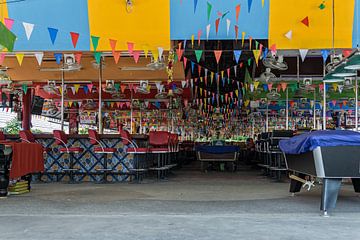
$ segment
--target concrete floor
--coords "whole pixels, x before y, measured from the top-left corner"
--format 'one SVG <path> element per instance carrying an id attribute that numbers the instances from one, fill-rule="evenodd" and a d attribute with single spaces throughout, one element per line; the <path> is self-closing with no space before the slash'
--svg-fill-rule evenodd
<path id="1" fill-rule="evenodd" d="M 289 183 L 277 183 L 261 176 L 256 172 L 219 173 L 211 172 L 206 174 L 195 171 L 177 172 L 177 174 L 165 182 L 148 181 L 144 184 L 130 184 L 126 183 L 101 185 L 88 183 L 78 184 L 33 184 L 31 193 L 20 196 L 12 196 L 0 200 L 0 239 L 116 239 L 221 239 L 304 239 L 308 238 L 323 239 L 360 239 L 360 198 L 354 193 L 351 185 L 343 185 L 337 207 L 330 218 L 321 217 L 319 213 L 320 197 L 319 187 L 309 192 L 303 192 L 292 198 L 288 192 Z"/>

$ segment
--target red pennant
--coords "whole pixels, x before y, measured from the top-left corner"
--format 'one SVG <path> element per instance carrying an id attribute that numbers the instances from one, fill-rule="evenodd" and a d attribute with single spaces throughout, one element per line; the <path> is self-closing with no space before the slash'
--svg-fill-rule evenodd
<path id="1" fill-rule="evenodd" d="M 78 52 L 76 53 L 75 54 L 75 59 L 78 64 L 80 64 L 82 55 L 82 52 Z"/>
<path id="2" fill-rule="evenodd" d="M 242 61 L 239 65 L 240 69 L 241 68 L 243 67 L 243 63 Z"/>
<path id="3" fill-rule="evenodd" d="M 236 21 L 238 22 L 240 11 L 241 7 L 240 4 L 236 6 Z"/>
<path id="4" fill-rule="evenodd" d="M 5 57 L 5 53 L 0 53 L 0 65 L 2 65 L 4 61 Z"/>
<path id="5" fill-rule="evenodd" d="M 126 87 L 126 85 L 125 84 L 121 84 L 120 86 L 122 94 L 123 92 L 124 94 Z"/>
<path id="6" fill-rule="evenodd" d="M 133 57 L 135 61 L 135 63 L 138 63 L 140 55 L 141 52 L 139 51 L 133 51 Z"/>
<path id="7" fill-rule="evenodd" d="M 201 74 L 201 67 L 202 66 L 198 65 L 198 69 L 199 77 Z"/>
<path id="8" fill-rule="evenodd" d="M 236 42 L 238 40 L 238 36 L 239 28 L 236 24 L 235 26 L 235 30 Z"/>
<path id="9" fill-rule="evenodd" d="M 217 18 L 215 22 L 216 30 L 216 34 L 218 34 L 219 25 L 220 21 L 220 18 L 218 18 L 218 20 Z"/>
<path id="10" fill-rule="evenodd" d="M 121 52 L 119 51 L 113 51 L 113 54 L 112 52 L 114 59 L 115 63 L 118 64 L 119 58 L 120 60 Z"/>
<path id="11" fill-rule="evenodd" d="M 111 47 L 113 53 L 114 51 L 115 53 L 116 49 L 117 40 L 111 39 L 109 39 L 109 43 Z"/>
<path id="12" fill-rule="evenodd" d="M 132 55 L 134 50 L 134 43 L 130 42 L 127 43 L 128 47 L 128 51 L 130 55 Z"/>
<path id="13" fill-rule="evenodd" d="M 202 32 L 202 30 L 199 30 L 198 33 L 198 45 L 200 45 L 201 38 Z"/>
<path id="14" fill-rule="evenodd" d="M 227 75 L 229 79 L 230 77 L 230 68 L 227 69 Z"/>
<path id="15" fill-rule="evenodd" d="M 73 46 L 74 46 L 75 49 L 78 41 L 79 35 L 79 33 L 74 32 L 70 32 L 71 37 Z"/>
<path id="16" fill-rule="evenodd" d="M 348 57 L 352 52 L 352 50 L 350 49 L 345 49 L 347 50 L 343 50 L 342 53 L 344 57 Z"/>
<path id="17" fill-rule="evenodd" d="M 222 53 L 222 50 L 214 50 L 214 52 L 217 63 L 219 63 Z"/>
<path id="18" fill-rule="evenodd" d="M 187 63 L 187 58 L 185 56 L 183 59 L 184 67 L 184 69 L 186 69 Z"/>
<path id="19" fill-rule="evenodd" d="M 301 24 L 302 23 L 308 27 L 309 27 L 309 19 L 307 15 L 305 18 L 301 20 Z"/>
<path id="20" fill-rule="evenodd" d="M 177 57 L 178 55 L 178 60 L 180 61 L 183 54 L 184 50 L 179 48 L 180 49 L 176 49 Z"/>

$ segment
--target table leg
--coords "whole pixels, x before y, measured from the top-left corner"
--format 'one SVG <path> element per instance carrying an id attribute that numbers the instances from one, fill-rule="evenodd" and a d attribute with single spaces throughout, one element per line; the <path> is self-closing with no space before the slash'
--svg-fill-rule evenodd
<path id="1" fill-rule="evenodd" d="M 299 192 L 300 192 L 301 188 L 303 184 L 303 183 L 293 179 L 292 178 L 290 184 L 290 188 L 289 192 L 294 193 L 292 194 Z M 303 179 L 305 178 L 305 174 L 299 173 L 294 173 L 294 175 L 299 177 Z"/>
<path id="2" fill-rule="evenodd" d="M 337 200 L 338 194 L 341 184 L 342 179 L 340 178 L 334 178 L 328 179 L 330 178 L 324 178 L 323 181 L 322 191 L 321 202 L 321 208 L 320 208 L 323 213 L 324 216 L 327 216 L 327 211 L 330 209 L 335 208 Z"/>
<path id="3" fill-rule="evenodd" d="M 352 182 L 355 192 L 358 193 L 360 192 L 360 179 L 358 178 L 352 178 Z"/>

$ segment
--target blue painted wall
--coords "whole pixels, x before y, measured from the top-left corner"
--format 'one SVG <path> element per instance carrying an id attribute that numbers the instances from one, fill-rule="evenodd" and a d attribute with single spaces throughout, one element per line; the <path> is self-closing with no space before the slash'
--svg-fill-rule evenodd
<path id="1" fill-rule="evenodd" d="M 213 6 L 210 21 L 208 21 L 207 14 L 207 0 L 198 0 L 197 8 L 194 15 L 194 0 L 171 0 L 171 40 L 191 39 L 191 35 L 195 35 L 196 40 L 200 28 L 202 31 L 202 39 L 206 39 L 206 25 L 211 24 L 209 39 L 235 39 L 235 31 L 234 26 L 236 23 L 236 5 L 240 4 L 241 6 L 238 25 L 239 27 L 239 39 L 241 39 L 241 33 L 246 31 L 246 38 L 249 34 L 252 38 L 261 39 L 268 39 L 269 0 L 265 0 L 265 4 L 263 8 L 260 0 L 253 0 L 252 3 L 250 12 L 248 12 L 248 0 L 208 0 Z M 215 21 L 218 17 L 217 12 L 219 11 L 223 13 L 230 11 L 230 12 L 224 19 L 220 21 L 218 35 L 216 35 Z M 231 21 L 229 36 L 227 36 L 227 25 L 226 20 L 228 17 Z"/>
<path id="2" fill-rule="evenodd" d="M 9 17 L 15 20 L 12 30 L 17 36 L 17 40 L 15 43 L 14 51 L 29 50 L 33 51 L 40 50 L 74 50 L 70 35 L 70 31 L 77 32 L 80 34 L 76 50 L 89 50 L 90 48 L 87 0 L 30 0 L 12 4 L 8 4 Z M 21 22 L 26 22 L 35 24 L 33 32 L 30 40 L 27 40 L 24 28 Z M 54 45 L 52 44 L 47 27 L 57 28 L 59 31 Z"/>

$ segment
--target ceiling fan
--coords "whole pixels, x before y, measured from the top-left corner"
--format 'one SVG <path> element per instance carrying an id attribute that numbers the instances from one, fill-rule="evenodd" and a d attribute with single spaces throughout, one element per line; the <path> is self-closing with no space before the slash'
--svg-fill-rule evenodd
<path id="1" fill-rule="evenodd" d="M 139 85 L 136 89 L 136 91 L 142 94 L 149 94 L 150 92 L 150 88 L 149 84 L 147 80 L 141 80 L 140 83 L 140 87 Z"/>
<path id="2" fill-rule="evenodd" d="M 271 82 L 272 79 L 277 77 L 275 76 L 276 75 L 271 72 L 271 68 L 267 67 L 269 68 L 266 68 L 265 72 L 261 73 L 260 77 L 257 80 L 263 83 L 265 82 L 266 83 Z"/>
<path id="3" fill-rule="evenodd" d="M 60 90 L 58 86 L 56 86 L 56 81 L 52 80 L 49 80 L 47 84 L 43 86 L 43 89 L 46 93 L 55 95 L 60 96 L 61 96 L 61 94 Z M 67 89 L 64 89 L 64 95 L 66 95 L 67 91 Z"/>
<path id="4" fill-rule="evenodd" d="M 272 69 L 282 70 L 283 71 L 288 69 L 288 66 L 286 62 L 285 63 L 282 55 L 276 56 L 277 55 L 268 54 L 268 56 L 264 58 L 263 59 L 262 61 L 265 67 Z"/>
<path id="5" fill-rule="evenodd" d="M 266 95 L 269 100 L 278 100 L 281 96 L 276 90 L 272 90 Z"/>

